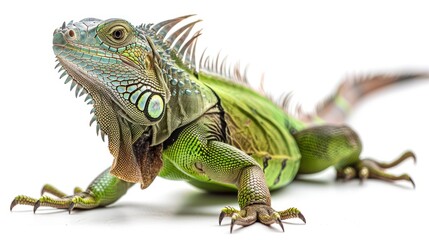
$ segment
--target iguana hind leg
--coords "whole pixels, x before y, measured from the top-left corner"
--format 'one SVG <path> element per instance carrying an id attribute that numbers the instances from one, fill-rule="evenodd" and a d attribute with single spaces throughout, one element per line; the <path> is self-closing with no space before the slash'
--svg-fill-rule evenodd
<path id="1" fill-rule="evenodd" d="M 11 204 L 10 209 L 11 210 L 17 205 L 28 205 L 33 206 L 34 213 L 40 206 L 45 206 L 60 209 L 68 209 L 69 213 L 74 209 L 90 209 L 109 205 L 117 200 L 127 192 L 128 188 L 132 186 L 133 184 L 121 180 L 113 176 L 109 173 L 110 167 L 104 171 L 96 178 L 92 182 L 85 191 L 77 187 L 74 190 L 74 194 L 69 196 L 51 185 L 47 184 L 42 188 L 41 197 L 37 199 L 23 195 L 16 196 Z M 44 194 L 46 193 L 53 195 L 53 197 Z"/>
<path id="2" fill-rule="evenodd" d="M 323 170 L 331 166 L 335 167 L 337 171 L 337 178 L 347 180 L 358 178 L 362 181 L 369 178 L 378 179 L 390 182 L 400 180 L 404 180 L 409 181 L 414 187 L 414 182 L 408 174 L 404 174 L 397 176 L 385 172 L 384 170 L 395 166 L 407 159 L 411 158 L 415 159 L 413 152 L 407 152 L 391 163 L 381 163 L 371 159 L 361 159 L 360 155 L 362 149 L 362 145 L 358 136 L 352 129 L 347 126 L 337 126 L 325 125 L 323 126 L 318 126 L 305 129 L 294 134 L 296 140 L 302 155 L 300 167 L 298 173 L 302 174 L 315 173 Z"/>

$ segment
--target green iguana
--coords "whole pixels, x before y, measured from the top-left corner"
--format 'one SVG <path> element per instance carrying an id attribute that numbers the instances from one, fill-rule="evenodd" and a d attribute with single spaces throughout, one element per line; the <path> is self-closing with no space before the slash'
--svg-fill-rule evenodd
<path id="1" fill-rule="evenodd" d="M 282 219 L 298 218 L 305 222 L 303 214 L 296 207 L 278 212 L 271 207 L 270 191 L 286 186 L 299 174 L 309 174 L 321 171 L 331 166 L 335 167 L 339 179 L 361 179 L 374 178 L 386 181 L 407 180 L 414 186 L 413 180 L 406 174 L 398 176 L 388 174 L 383 170 L 396 165 L 409 158 L 415 159 L 413 152 L 407 152 L 391 163 L 382 163 L 360 157 L 362 145 L 358 135 L 349 127 L 342 124 L 351 107 L 361 98 L 379 88 L 399 82 L 429 76 L 423 73 L 403 74 L 380 74 L 344 81 L 333 95 L 320 105 L 313 114 L 291 114 L 286 110 L 287 100 L 280 104 L 275 103 L 267 96 L 246 86 L 245 77 L 237 67 L 228 68 L 219 59 L 211 60 L 202 56 L 198 65 L 196 58 L 196 43 L 201 31 L 191 35 L 192 30 L 197 20 L 184 25 L 183 20 L 190 16 L 185 16 L 153 24 L 134 26 L 122 19 L 101 20 L 90 18 L 64 24 L 53 32 L 53 48 L 62 77 L 76 89 L 76 96 L 87 95 L 85 101 L 93 105 L 91 123 L 96 122 L 97 132 L 108 136 L 108 147 L 114 159 L 112 166 L 96 177 L 86 190 L 76 188 L 73 195 L 69 196 L 50 185 L 44 185 L 40 199 L 20 195 L 13 200 L 10 209 L 19 204 L 34 206 L 34 212 L 41 206 L 66 209 L 70 212 L 75 208 L 90 209 L 112 204 L 125 194 L 130 187 L 137 183 L 144 189 L 150 185 L 156 176 L 174 180 L 185 180 L 199 188 L 214 192 L 237 191 L 239 208 L 225 207 L 220 212 L 219 225 L 224 217 L 231 217 L 230 231 L 237 225 L 249 225 L 257 221 L 267 225 L 278 223 L 283 230 Z"/>

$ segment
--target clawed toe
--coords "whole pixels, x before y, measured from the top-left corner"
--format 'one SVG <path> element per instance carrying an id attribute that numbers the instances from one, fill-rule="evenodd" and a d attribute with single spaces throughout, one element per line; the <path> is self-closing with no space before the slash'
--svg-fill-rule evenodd
<path id="1" fill-rule="evenodd" d="M 360 179 L 362 184 L 368 178 L 377 179 L 385 181 L 392 182 L 400 180 L 404 180 L 410 182 L 415 189 L 415 184 L 411 177 L 407 174 L 398 175 L 388 174 L 385 170 L 396 166 L 406 160 L 411 159 L 416 163 L 416 158 L 413 152 L 408 151 L 403 154 L 397 159 L 389 163 L 384 163 L 376 161 L 372 159 L 363 159 L 356 163 L 346 167 L 337 170 L 337 179 L 348 180 L 356 178 Z"/>
<path id="2" fill-rule="evenodd" d="M 24 195 L 20 195 L 16 197 L 15 197 L 13 201 L 11 203 L 10 207 L 10 211 L 17 205 L 27 205 L 34 206 L 37 202 L 38 200 L 35 199 Z"/>
<path id="3" fill-rule="evenodd" d="M 242 210 L 238 210 L 234 208 L 230 207 L 226 207 L 222 209 L 219 218 L 219 226 L 224 218 L 225 217 L 231 217 L 230 233 L 231 233 L 235 225 L 247 226 L 252 224 L 258 221 L 266 225 L 270 225 L 274 223 L 278 223 L 283 232 L 284 230 L 282 220 L 293 218 L 297 218 L 301 219 L 305 224 L 306 220 L 302 213 L 296 208 L 290 208 L 286 210 L 277 212 L 275 211 L 269 206 L 262 204 L 255 204 L 247 206 Z"/>
<path id="4" fill-rule="evenodd" d="M 10 206 L 10 212 L 17 205 L 26 205 L 33 206 L 33 212 L 36 213 L 37 209 L 42 206 L 50 207 L 58 209 L 67 209 L 70 215 L 71 211 L 76 208 L 83 209 L 88 209 L 98 207 L 99 203 L 93 195 L 92 193 L 83 191 L 79 188 L 75 188 L 74 195 L 68 196 L 64 193 L 52 186 L 47 184 L 43 187 L 41 192 L 42 196 L 38 199 L 22 195 L 15 197 Z M 55 197 L 51 197 L 43 194 L 48 193 Z"/>

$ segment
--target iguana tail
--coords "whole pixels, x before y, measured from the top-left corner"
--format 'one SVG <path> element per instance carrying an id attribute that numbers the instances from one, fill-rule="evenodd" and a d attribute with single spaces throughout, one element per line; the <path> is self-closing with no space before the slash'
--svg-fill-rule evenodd
<path id="1" fill-rule="evenodd" d="M 415 74 L 395 74 L 389 75 L 385 74 L 354 78 L 352 79 L 347 79 L 341 83 L 333 94 L 319 105 L 313 113 L 309 114 L 300 114 L 299 118 L 310 125 L 317 125 L 322 123 L 339 124 L 344 123 L 352 108 L 363 98 L 373 92 L 384 87 L 420 78 L 429 78 L 429 73 L 417 73 Z"/>

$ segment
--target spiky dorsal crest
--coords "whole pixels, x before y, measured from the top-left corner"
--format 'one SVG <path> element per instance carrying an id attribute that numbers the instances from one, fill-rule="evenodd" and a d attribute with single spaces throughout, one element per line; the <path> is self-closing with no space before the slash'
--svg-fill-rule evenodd
<path id="1" fill-rule="evenodd" d="M 247 73 L 247 66 L 243 71 L 239 61 L 234 64 L 229 64 L 227 56 L 222 56 L 221 51 L 214 58 L 210 56 L 205 56 L 205 51 L 200 55 L 197 54 L 197 43 L 198 39 L 201 34 L 202 29 L 192 31 L 196 25 L 203 20 L 198 19 L 187 22 L 185 21 L 196 15 L 187 15 L 184 16 L 160 22 L 156 24 L 144 24 L 139 26 L 138 30 L 152 38 L 161 51 L 161 59 L 163 54 L 169 54 L 173 53 L 177 57 L 183 62 L 185 66 L 189 67 L 192 71 L 197 72 L 201 70 L 207 72 L 218 75 L 222 77 L 248 86 Z M 177 26 L 184 22 L 185 22 L 183 26 Z"/>
<path id="2" fill-rule="evenodd" d="M 137 29 L 141 34 L 143 36 L 147 36 L 152 39 L 161 52 L 159 61 L 163 60 L 163 63 L 168 65 L 169 55 L 172 53 L 182 61 L 186 66 L 195 71 L 196 61 L 196 43 L 198 38 L 201 34 L 201 30 L 197 30 L 190 38 L 193 27 L 202 20 L 193 21 L 177 29 L 173 29 L 177 24 L 194 15 L 187 15 L 184 16 L 168 20 L 155 24 L 142 24 Z"/>
<path id="3" fill-rule="evenodd" d="M 155 24 L 151 24 L 141 25 L 139 28 L 142 33 L 148 35 L 155 40 L 156 45 L 161 48 L 160 59 L 168 59 L 168 55 L 173 54 L 181 60 L 183 64 L 196 73 L 202 71 L 219 76 L 224 79 L 229 80 L 241 85 L 254 89 L 284 109 L 285 111 L 294 115 L 303 115 L 300 106 L 296 107 L 295 113 L 293 113 L 290 101 L 292 95 L 288 94 L 276 100 L 264 90 L 264 75 L 261 76 L 259 87 L 256 89 L 249 84 L 248 77 L 249 64 L 242 68 L 240 61 L 233 62 L 229 60 L 228 56 L 219 51 L 215 57 L 207 54 L 207 48 L 203 51 L 201 55 L 197 55 L 197 41 L 201 33 L 201 29 L 197 30 L 193 33 L 193 29 L 201 20 L 190 21 L 182 26 L 177 26 L 196 15 L 187 15 L 177 18 L 171 19 Z M 165 61 L 164 65 L 171 67 L 172 62 Z M 197 65 L 197 57 L 199 59 Z"/>

